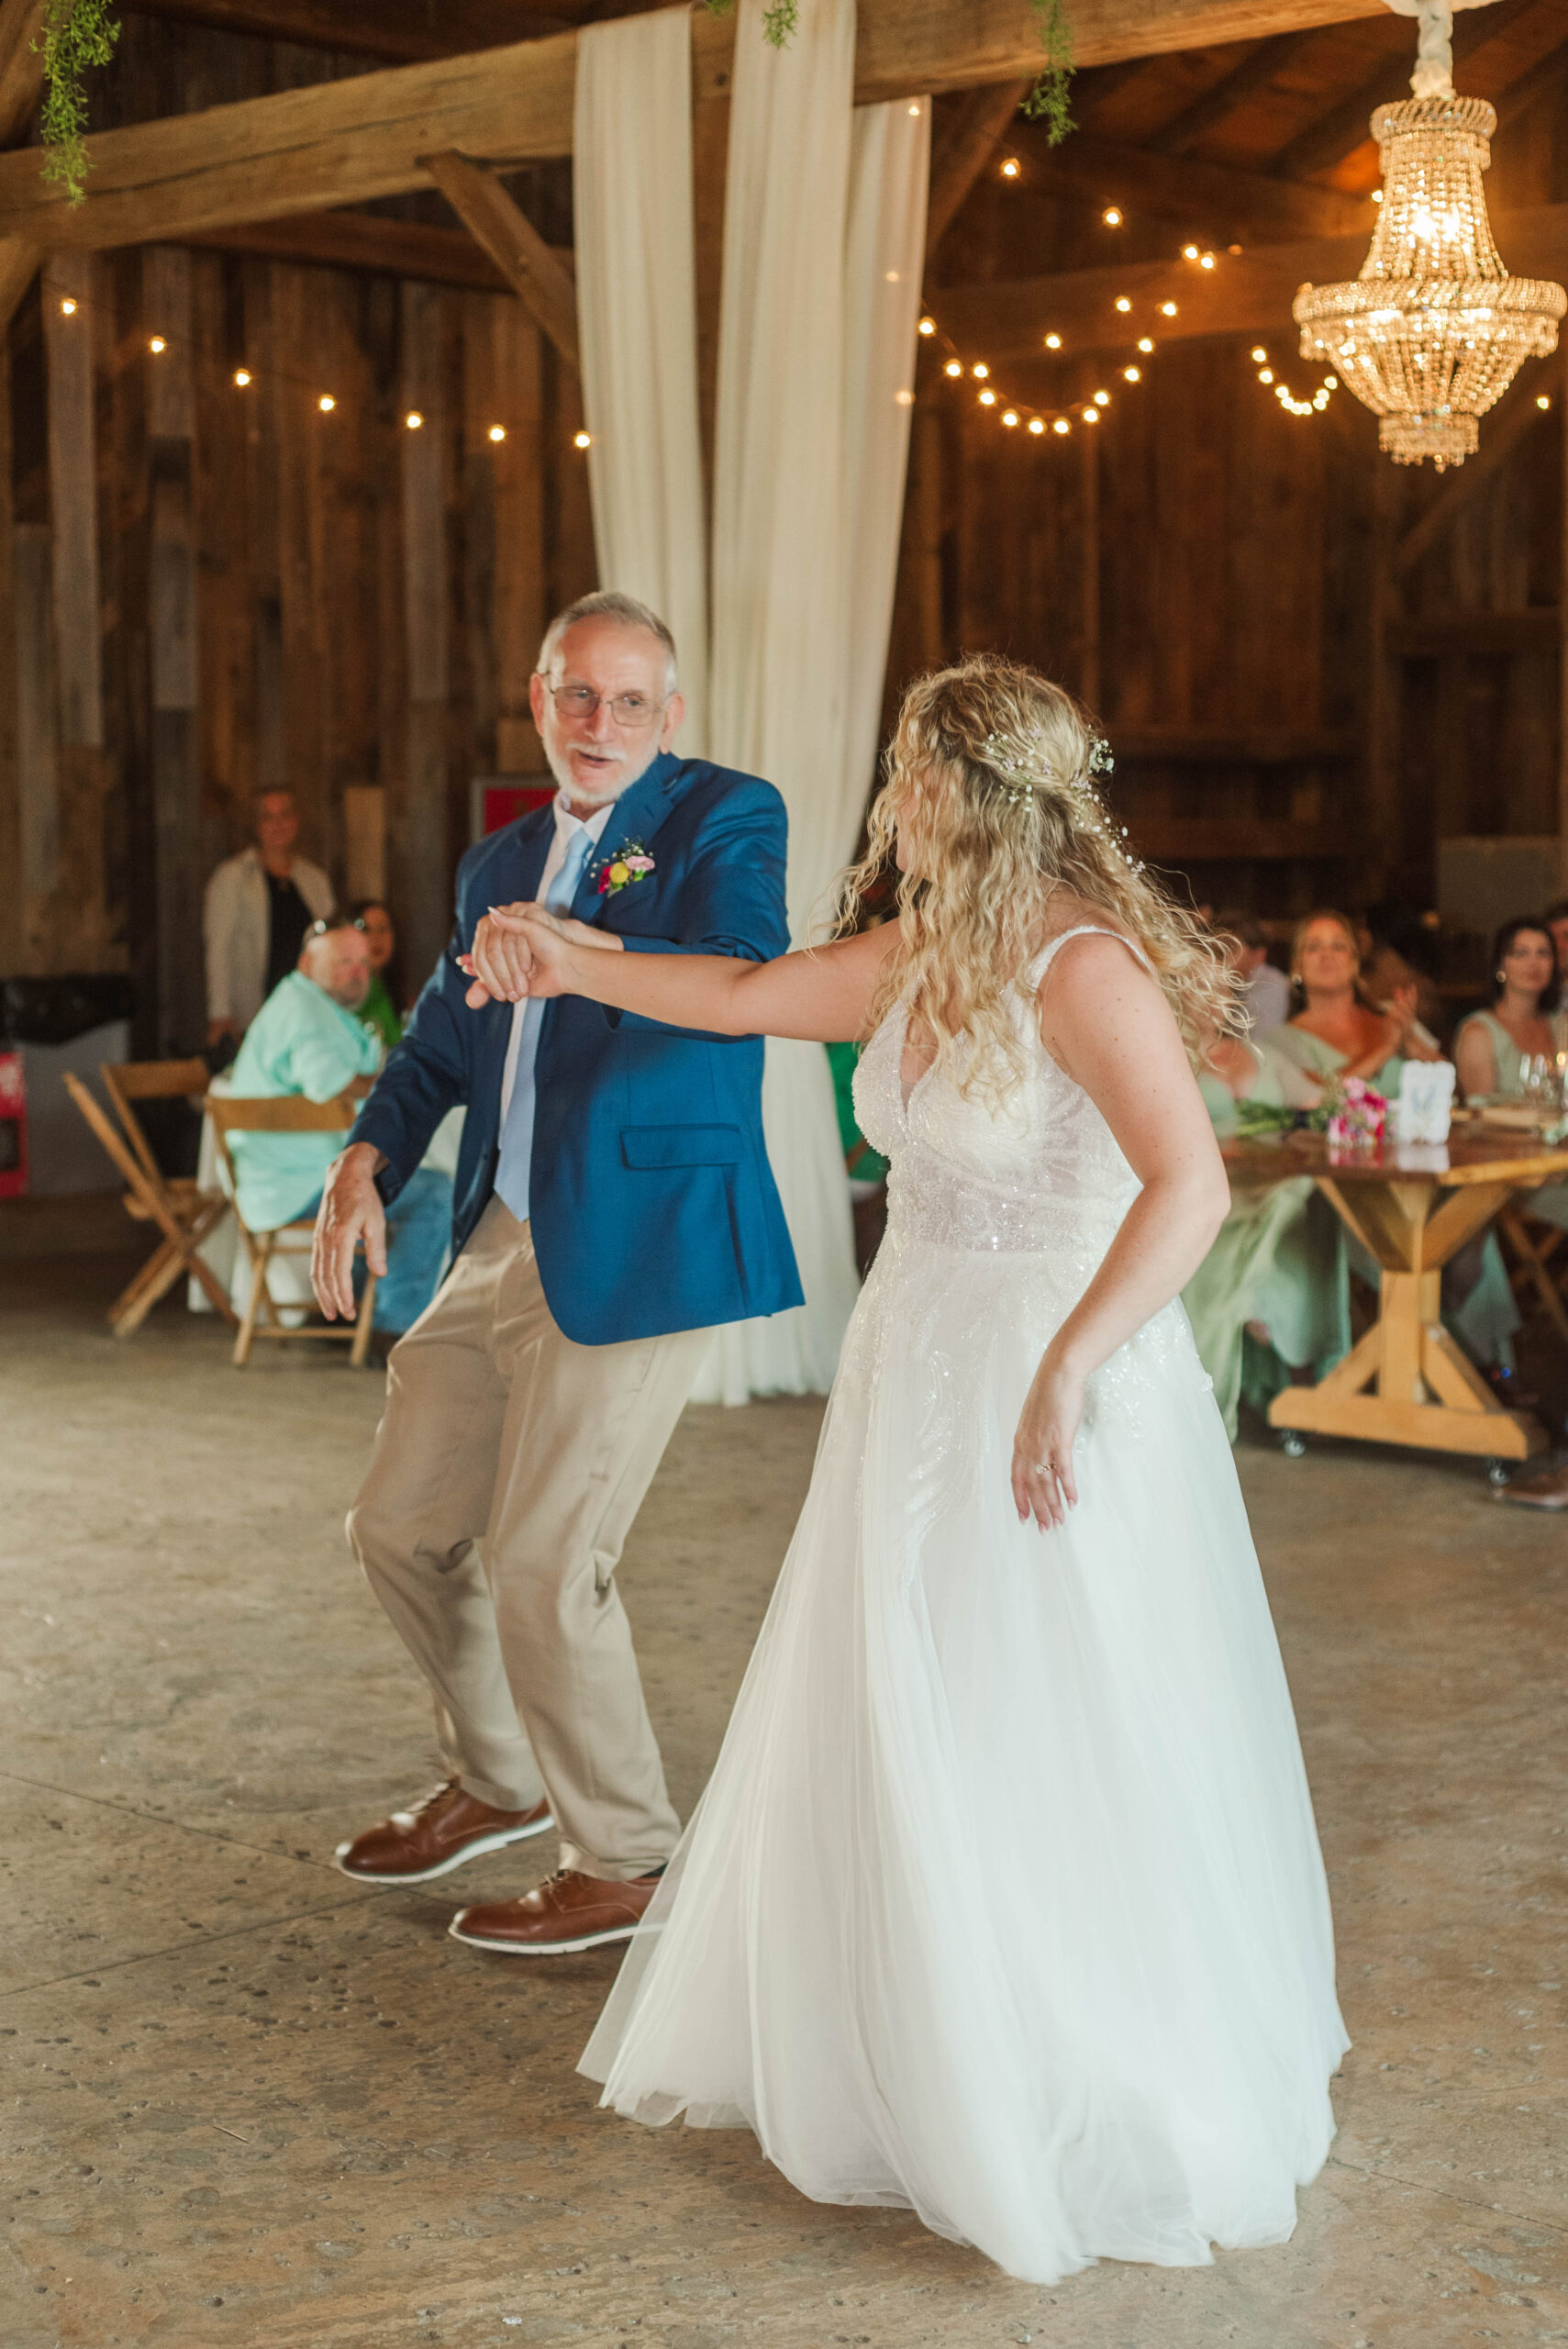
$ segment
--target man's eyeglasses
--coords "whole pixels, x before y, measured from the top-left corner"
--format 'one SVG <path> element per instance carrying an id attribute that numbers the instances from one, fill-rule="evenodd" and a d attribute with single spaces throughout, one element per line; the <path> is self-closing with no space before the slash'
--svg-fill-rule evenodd
<path id="1" fill-rule="evenodd" d="M 579 684 L 551 685 L 544 681 L 559 712 L 567 718 L 589 720 L 604 703 L 617 724 L 628 731 L 647 727 L 661 716 L 668 704 L 632 691 L 605 697 L 589 686 Z"/>

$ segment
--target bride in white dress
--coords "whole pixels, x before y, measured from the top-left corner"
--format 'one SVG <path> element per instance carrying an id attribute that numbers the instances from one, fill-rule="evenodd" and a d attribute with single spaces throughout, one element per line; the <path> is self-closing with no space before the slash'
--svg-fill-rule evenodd
<path id="1" fill-rule="evenodd" d="M 851 902 L 897 845 L 899 920 L 773 964 L 605 952 L 613 939 L 532 910 L 495 929 L 536 994 L 567 991 L 717 1032 L 871 1038 L 855 1079 L 860 1124 L 891 1165 L 888 1230 L 848 1334 L 808 1496 L 711 1779 L 581 2064 L 616 2110 L 646 2121 L 746 2126 L 800 2191 L 820 2201 L 902 2205 L 1019 2277 L 1049 2284 L 1099 2256 L 1179 2266 L 1284 2239 L 1334 2133 L 1327 2083 L 1347 2044 L 1334 1994 L 1330 1912 L 1290 1700 L 1228 1441 L 1178 1297 L 1225 1215 L 1228 1187 L 1190 1063 L 1195 1040 L 1236 1020 L 1223 964 L 1195 927 L 1129 859 L 1091 780 L 1100 747 L 1069 697 L 1029 673 L 986 657 L 911 687 Z"/>

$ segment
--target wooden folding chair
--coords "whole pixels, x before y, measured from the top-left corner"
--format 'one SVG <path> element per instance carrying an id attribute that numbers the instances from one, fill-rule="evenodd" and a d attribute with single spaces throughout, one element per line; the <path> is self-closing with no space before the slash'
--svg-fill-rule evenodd
<path id="1" fill-rule="evenodd" d="M 296 1219 L 270 1230 L 252 1231 L 239 1208 L 237 1172 L 228 1141 L 236 1131 L 285 1133 L 347 1131 L 358 1113 L 360 1102 L 346 1095 L 320 1105 L 301 1097 L 224 1097 L 209 1094 L 204 1106 L 213 1123 L 220 1156 L 234 1199 L 236 1221 L 251 1266 L 250 1294 L 239 1328 L 232 1359 L 237 1366 L 247 1364 L 254 1339 L 347 1341 L 354 1367 L 364 1367 L 369 1353 L 377 1277 L 368 1270 L 355 1322 L 285 1327 L 282 1313 L 294 1308 L 273 1297 L 268 1278 L 270 1265 L 286 1257 L 310 1256 L 315 1218 Z"/>
<path id="2" fill-rule="evenodd" d="M 198 1252 L 229 1204 L 221 1191 L 204 1192 L 194 1180 L 164 1176 L 130 1105 L 135 1098 L 202 1097 L 209 1074 L 201 1059 L 181 1061 L 105 1065 L 100 1073 L 126 1130 L 121 1136 L 80 1078 L 69 1072 L 62 1078 L 70 1096 L 126 1184 L 125 1207 L 134 1219 L 157 1225 L 161 1236 L 158 1248 L 110 1308 L 107 1318 L 116 1336 L 128 1338 L 183 1273 L 195 1276 L 231 1328 L 238 1322 L 221 1285 Z"/>
<path id="3" fill-rule="evenodd" d="M 1549 1262 L 1566 1237 L 1560 1228 L 1530 1214 L 1529 1192 L 1518 1194 L 1499 1213 L 1496 1221 L 1505 1247 L 1505 1258 L 1513 1291 L 1526 1314 L 1533 1299 L 1545 1312 L 1563 1343 L 1568 1346 L 1568 1310 Z"/>

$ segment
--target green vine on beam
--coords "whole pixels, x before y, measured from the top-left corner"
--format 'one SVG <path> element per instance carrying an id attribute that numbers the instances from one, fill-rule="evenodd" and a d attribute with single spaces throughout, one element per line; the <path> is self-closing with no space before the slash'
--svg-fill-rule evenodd
<path id="1" fill-rule="evenodd" d="M 87 118 L 86 72 L 109 63 L 121 28 L 109 13 L 109 0 L 46 0 L 41 43 L 44 85 L 41 128 L 45 155 L 43 179 L 63 184 L 72 205 L 82 203 L 89 162 L 83 138 Z"/>
<path id="2" fill-rule="evenodd" d="M 1075 65 L 1072 28 L 1063 0 L 1030 0 L 1047 61 L 1022 106 L 1024 115 L 1045 124 L 1048 144 L 1057 146 L 1074 128 L 1070 107 L 1070 86 Z"/>
<path id="3" fill-rule="evenodd" d="M 799 28 L 799 0 L 769 0 L 762 12 L 762 28 L 765 39 L 777 50 L 786 47 Z M 736 0 L 705 0 L 708 12 L 717 17 L 732 13 Z"/>

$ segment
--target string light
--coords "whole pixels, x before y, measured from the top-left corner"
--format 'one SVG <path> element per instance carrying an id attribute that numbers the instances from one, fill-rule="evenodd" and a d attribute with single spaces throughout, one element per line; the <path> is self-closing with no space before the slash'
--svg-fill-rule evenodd
<path id="1" fill-rule="evenodd" d="M 405 417 L 405 423 L 407 429 L 414 431 L 422 429 L 425 420 L 423 416 L 419 411 L 411 409 Z"/>
<path id="2" fill-rule="evenodd" d="M 947 362 L 944 370 L 945 374 L 951 378 L 959 378 L 963 373 L 962 363 L 954 359 Z"/>
<path id="3" fill-rule="evenodd" d="M 1266 349 L 1261 345 L 1255 347 L 1251 350 L 1251 356 L 1253 362 L 1260 364 L 1267 362 L 1268 355 Z"/>
<path id="4" fill-rule="evenodd" d="M 74 315 L 78 306 L 76 300 L 70 296 L 64 296 L 60 303 L 60 309 L 62 315 L 69 317 Z"/>
<path id="5" fill-rule="evenodd" d="M 584 429 L 576 432 L 573 437 L 573 445 L 580 450 L 587 450 L 591 445 L 591 435 Z"/>
<path id="6" fill-rule="evenodd" d="M 1129 365 L 1122 370 L 1124 379 L 1130 384 L 1135 384 L 1140 380 L 1140 371 L 1136 365 Z"/>
<path id="7" fill-rule="evenodd" d="M 1029 419 L 1028 429 L 1031 434 L 1038 435 L 1043 434 L 1046 429 L 1044 419 L 1037 416 Z"/>
<path id="8" fill-rule="evenodd" d="M 1190 262 L 1196 262 L 1199 257 L 1199 250 L 1195 244 L 1189 243 L 1183 248 L 1183 257 Z"/>
<path id="9" fill-rule="evenodd" d="M 1169 300 L 1160 305 L 1161 314 L 1168 317 L 1174 317 L 1177 314 L 1177 305 L 1173 301 Z"/>
<path id="10" fill-rule="evenodd" d="M 1118 312 L 1125 314 L 1131 310 L 1131 303 L 1129 297 L 1124 295 L 1117 297 L 1115 306 Z"/>
<path id="11" fill-rule="evenodd" d="M 1001 175 L 1010 180 L 1019 176 L 1020 166 L 1017 158 L 1009 157 L 1001 164 Z"/>
<path id="12" fill-rule="evenodd" d="M 1062 346 L 1062 336 L 1056 332 L 1051 332 L 1046 335 L 1044 339 L 1045 347 L 1049 350 L 1055 351 L 1060 350 Z"/>
<path id="13" fill-rule="evenodd" d="M 1087 406 L 1082 411 L 1084 423 L 1088 424 L 1096 424 L 1099 420 L 1099 410 L 1093 406 Z"/>
<path id="14" fill-rule="evenodd" d="M 996 395 L 994 391 L 988 387 L 982 389 L 978 396 L 980 404 L 985 406 L 993 406 L 995 403 Z"/>
<path id="15" fill-rule="evenodd" d="M 1137 345 L 1139 351 L 1145 355 L 1151 355 L 1155 348 L 1152 340 L 1147 336 L 1139 339 Z"/>
<path id="16" fill-rule="evenodd" d="M 246 388 L 250 384 L 252 378 L 250 371 L 243 367 L 234 370 L 232 380 L 237 388 Z"/>
<path id="17" fill-rule="evenodd" d="M 929 316 L 923 316 L 918 322 L 918 332 L 923 337 L 929 337 L 935 333 L 935 321 Z"/>
<path id="18" fill-rule="evenodd" d="M 1013 428 L 1018 426 L 1020 419 L 1016 410 L 1009 408 L 1002 414 L 1001 420 L 1005 427 Z"/>
<path id="19" fill-rule="evenodd" d="M 1105 225 L 1114 228 L 1122 225 L 1124 216 L 1118 207 L 1112 206 L 1103 210 L 1102 218 Z"/>
<path id="20" fill-rule="evenodd" d="M 1206 270 L 1212 270 L 1216 265 L 1216 256 L 1211 252 L 1205 252 L 1199 256 L 1199 266 Z"/>
<path id="21" fill-rule="evenodd" d="M 150 352 L 153 355 L 161 355 L 167 348 L 166 340 L 161 335 L 154 335 L 150 338 L 149 346 Z"/>
<path id="22" fill-rule="evenodd" d="M 1104 407 L 1109 405 L 1109 393 L 1103 389 L 1095 391 L 1093 396 L 1095 405 L 1099 407 Z"/>
<path id="23" fill-rule="evenodd" d="M 1536 403 L 1538 409 L 1544 410 L 1550 410 L 1551 401 L 1549 395 L 1537 395 Z"/>
<path id="24" fill-rule="evenodd" d="M 990 371 L 988 365 L 984 362 L 974 363 L 972 369 L 972 373 L 976 380 L 984 381 L 988 378 Z"/>
<path id="25" fill-rule="evenodd" d="M 1052 429 L 1056 434 L 1065 436 L 1070 432 L 1071 427 L 1066 417 L 1059 417 L 1054 420 Z"/>
<path id="26" fill-rule="evenodd" d="M 323 414 L 332 412 L 335 408 L 337 404 L 334 396 L 328 394 L 323 394 L 318 396 L 317 405 L 318 408 Z"/>
<path id="27" fill-rule="evenodd" d="M 1270 368 L 1265 366 L 1259 371 L 1258 380 L 1262 384 L 1270 384 L 1274 382 L 1273 371 Z"/>
<path id="28" fill-rule="evenodd" d="M 489 427 L 487 436 L 491 442 L 498 444 L 506 440 L 506 427 L 497 423 Z"/>

